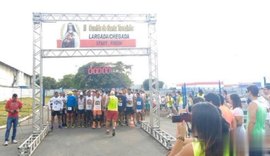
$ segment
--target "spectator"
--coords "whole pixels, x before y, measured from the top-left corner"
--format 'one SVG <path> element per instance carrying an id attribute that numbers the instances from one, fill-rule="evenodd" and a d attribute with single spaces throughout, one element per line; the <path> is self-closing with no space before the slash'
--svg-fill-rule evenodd
<path id="1" fill-rule="evenodd" d="M 186 138 L 186 124 L 182 123 L 178 124 L 177 129 L 177 138 L 176 142 L 169 155 L 170 156 L 196 156 L 200 155 L 213 156 L 229 156 L 229 149 L 227 143 L 224 138 L 224 137 L 228 135 L 228 131 L 229 127 L 224 127 L 225 124 L 221 122 L 225 122 L 222 117 L 217 107 L 207 102 L 202 102 L 204 103 L 199 103 L 195 105 L 192 109 L 192 132 L 193 138 Z"/>
<path id="2" fill-rule="evenodd" d="M 264 103 L 260 100 L 258 98 L 259 90 L 257 86 L 256 85 L 252 85 L 247 87 L 247 92 L 248 96 L 251 100 L 251 101 L 248 107 L 248 124 L 247 128 L 249 147 L 249 155 L 252 156 L 262 156 L 263 154 L 263 146 L 265 131 L 265 123 L 267 112 L 267 110 Z"/>
<path id="3" fill-rule="evenodd" d="M 241 104 L 241 100 L 239 96 L 236 94 L 231 94 L 229 97 L 229 102 L 232 106 L 233 108 L 232 112 L 234 116 L 235 124 L 236 122 L 236 127 L 233 131 L 233 135 L 234 145 L 236 151 L 235 152 L 237 156 L 246 156 L 247 154 L 246 137 L 246 133 L 245 129 L 243 125 L 244 115 Z"/>
<path id="4" fill-rule="evenodd" d="M 7 123 L 5 136 L 5 140 L 4 145 L 6 146 L 8 145 L 10 130 L 13 124 L 12 140 L 12 143 L 15 144 L 17 144 L 16 137 L 16 133 L 19 115 L 19 111 L 22 107 L 23 104 L 17 98 L 17 94 L 13 94 L 11 99 L 8 100 L 5 106 L 5 108 L 8 113 Z"/>

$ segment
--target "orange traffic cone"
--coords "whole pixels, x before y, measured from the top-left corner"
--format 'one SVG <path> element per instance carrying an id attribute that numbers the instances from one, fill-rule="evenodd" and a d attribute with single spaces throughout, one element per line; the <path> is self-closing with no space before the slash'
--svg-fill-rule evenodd
<path id="1" fill-rule="evenodd" d="M 135 126 L 133 117 L 131 115 L 129 126 L 132 128 L 136 127 Z"/>

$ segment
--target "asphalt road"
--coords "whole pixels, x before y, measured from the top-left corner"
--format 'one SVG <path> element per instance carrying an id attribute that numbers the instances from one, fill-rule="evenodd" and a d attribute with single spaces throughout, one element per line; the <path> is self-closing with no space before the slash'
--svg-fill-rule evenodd
<path id="1" fill-rule="evenodd" d="M 116 136 L 114 137 L 105 134 L 105 129 L 78 128 L 70 129 L 60 129 L 56 128 L 53 132 L 50 132 L 34 153 L 33 156 L 86 156 L 90 155 L 97 156 L 138 156 L 136 155 L 145 156 L 166 156 L 167 150 L 142 129 L 138 128 L 132 128 L 125 126 L 122 127 L 118 127 Z M 9 146 L 0 146 L 0 156 L 15 156 L 19 154 L 17 148 L 31 133 L 31 119 L 30 122 L 28 121 L 21 123 L 17 130 L 17 140 L 20 142 L 17 144 L 9 144 Z M 176 131 L 176 124 L 171 123 L 171 119 L 164 117 L 167 115 L 161 114 L 161 129 L 166 131 L 174 136 Z M 266 129 L 266 149 L 270 144 L 270 129 L 268 126 Z M 0 136 L 3 141 L 0 143 L 4 142 L 4 137 L 5 129 L 0 129 Z"/>

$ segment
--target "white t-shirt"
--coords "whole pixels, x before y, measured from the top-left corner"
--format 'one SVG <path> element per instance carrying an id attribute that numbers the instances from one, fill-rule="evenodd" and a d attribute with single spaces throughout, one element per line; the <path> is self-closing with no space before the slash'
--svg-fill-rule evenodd
<path id="1" fill-rule="evenodd" d="M 66 108 L 67 96 L 63 97 L 61 95 L 60 99 L 61 98 L 63 102 L 63 107 Z"/>
<path id="2" fill-rule="evenodd" d="M 243 118 L 244 115 L 243 110 L 241 108 L 237 107 L 232 110 L 232 114 L 235 116 L 242 116 Z"/>
<path id="3" fill-rule="evenodd" d="M 90 96 L 86 96 L 86 110 L 92 110 L 93 106 L 93 97 L 92 96 L 88 97 Z"/>
<path id="4" fill-rule="evenodd" d="M 78 98 L 78 110 L 84 110 L 85 98 L 80 99 L 82 98 Z"/>
<path id="5" fill-rule="evenodd" d="M 54 111 L 61 111 L 59 110 L 63 109 L 63 103 L 62 98 L 58 97 L 53 97 L 50 99 L 51 109 Z"/>
<path id="6" fill-rule="evenodd" d="M 101 98 L 102 100 L 101 95 L 100 97 L 96 98 L 98 97 L 94 97 L 94 105 L 93 110 L 101 110 Z"/>
<path id="7" fill-rule="evenodd" d="M 132 94 L 128 95 L 129 94 L 126 95 L 127 99 L 127 107 L 133 107 L 133 95 Z"/>

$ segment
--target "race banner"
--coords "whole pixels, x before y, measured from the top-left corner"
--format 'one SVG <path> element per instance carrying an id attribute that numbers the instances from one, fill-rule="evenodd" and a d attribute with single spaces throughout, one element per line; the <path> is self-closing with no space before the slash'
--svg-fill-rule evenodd
<path id="1" fill-rule="evenodd" d="M 58 48 L 74 48 L 78 49 L 83 48 L 100 48 L 113 47 L 117 48 L 122 47 L 146 47 L 148 43 L 148 29 L 147 24 L 143 23 L 144 24 L 132 23 L 124 23 L 122 22 L 118 23 L 114 22 L 106 23 L 99 22 L 101 23 L 73 22 L 62 22 L 58 23 L 45 23 L 43 27 L 43 31 L 51 31 L 43 34 L 49 34 L 43 36 L 44 41 L 43 47 L 51 49 Z"/>

